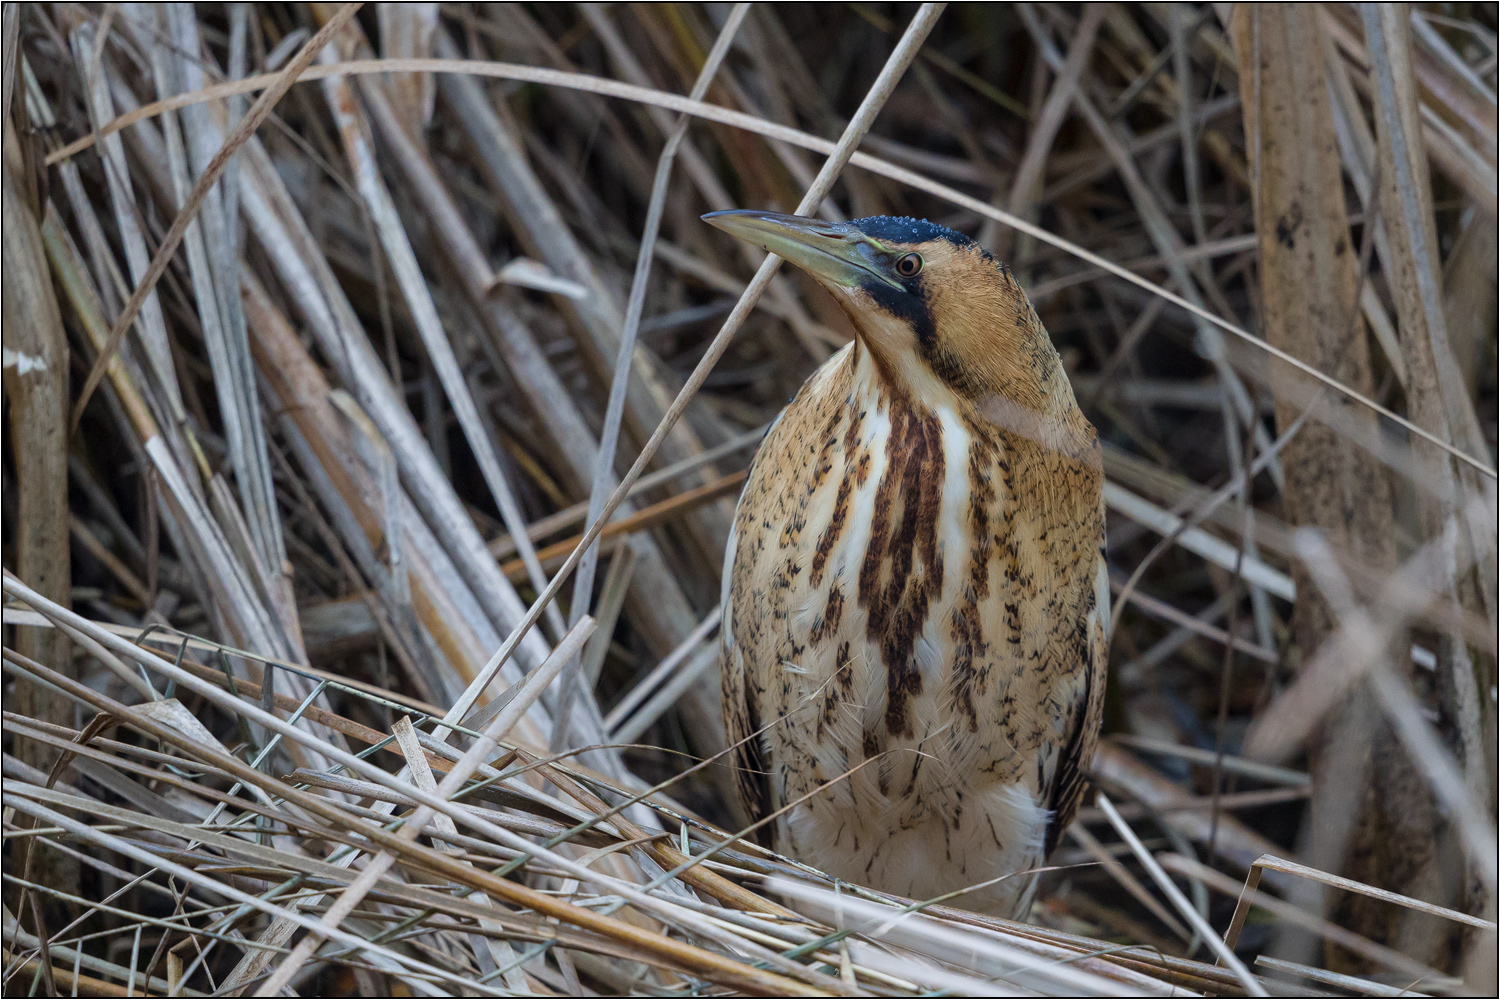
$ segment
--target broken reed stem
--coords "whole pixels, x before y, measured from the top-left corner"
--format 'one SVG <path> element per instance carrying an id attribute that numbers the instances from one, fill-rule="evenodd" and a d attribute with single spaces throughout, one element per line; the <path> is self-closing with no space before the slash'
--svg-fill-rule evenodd
<path id="1" fill-rule="evenodd" d="M 450 799 L 493 751 L 562 669 L 580 650 L 594 629 L 595 619 L 585 615 L 569 631 L 547 659 L 529 674 L 514 697 L 487 727 L 482 738 L 474 743 L 449 770 L 432 795 Z M 278 967 L 263 987 L 266 995 L 279 995 L 302 965 L 339 926 L 397 860 L 394 852 L 383 851 L 367 863 L 358 876 L 327 910 L 315 931 L 306 935 Z M 405 822 L 398 835 L 406 842 L 414 842 L 429 821 L 439 813 L 423 804 Z"/>

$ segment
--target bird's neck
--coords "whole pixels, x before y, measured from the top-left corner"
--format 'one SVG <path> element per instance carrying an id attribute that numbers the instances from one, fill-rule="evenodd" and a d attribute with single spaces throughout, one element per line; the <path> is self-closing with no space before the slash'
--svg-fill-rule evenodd
<path id="1" fill-rule="evenodd" d="M 855 398 L 877 411 L 902 406 L 933 412 L 949 412 L 967 421 L 978 420 L 1036 441 L 1049 448 L 1074 453 L 1092 450 L 1095 440 L 1092 429 L 1078 407 L 1072 388 L 1060 366 L 1045 380 L 1030 379 L 976 394 L 959 393 L 918 358 L 893 359 L 858 336 L 845 357 L 833 359 L 832 364 L 847 365 Z"/>

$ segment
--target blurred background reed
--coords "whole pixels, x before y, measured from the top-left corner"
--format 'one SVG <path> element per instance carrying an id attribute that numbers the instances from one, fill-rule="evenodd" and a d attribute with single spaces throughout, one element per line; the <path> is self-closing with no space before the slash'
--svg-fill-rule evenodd
<path id="1" fill-rule="evenodd" d="M 5 995 L 489 994 L 1439 995 L 1495 992 L 1497 12 L 1495 4 L 571 4 L 29 3 L 4 6 L 4 991 Z M 1090 775 L 1101 795 L 1067 832 L 1027 925 L 963 912 L 963 900 L 890 900 L 733 839 L 717 679 L 719 571 L 735 498 L 761 434 L 802 381 L 853 334 L 835 304 L 799 271 L 776 275 L 741 324 L 735 309 L 763 256 L 697 220 L 724 207 L 795 209 L 825 162 L 857 148 L 820 212 L 922 216 L 968 233 L 1009 263 L 1034 301 L 1104 442 L 1115 621 L 1105 736 Z M 867 133 L 850 119 L 882 73 L 896 80 Z"/>

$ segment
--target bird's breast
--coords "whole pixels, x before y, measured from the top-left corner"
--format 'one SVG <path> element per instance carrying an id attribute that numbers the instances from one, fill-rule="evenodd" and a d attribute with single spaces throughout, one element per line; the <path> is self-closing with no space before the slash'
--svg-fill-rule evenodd
<path id="1" fill-rule="evenodd" d="M 955 408 L 925 406 L 889 389 L 852 347 L 813 377 L 784 413 L 759 452 L 736 516 L 736 540 L 727 566 L 726 641 L 743 661 L 746 687 L 760 719 L 785 718 L 766 736 L 791 795 L 870 760 L 847 785 L 887 791 L 902 784 L 950 786 L 953 774 L 1038 785 L 1037 758 L 1061 740 L 1086 651 L 1082 622 L 1094 594 L 1101 531 L 1097 472 Z"/>

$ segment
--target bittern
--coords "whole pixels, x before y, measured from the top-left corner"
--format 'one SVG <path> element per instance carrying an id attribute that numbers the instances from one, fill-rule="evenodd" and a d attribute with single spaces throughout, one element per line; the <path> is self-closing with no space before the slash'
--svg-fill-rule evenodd
<path id="1" fill-rule="evenodd" d="M 753 461 L 726 552 L 722 597 L 723 700 L 742 804 L 752 819 L 775 815 L 771 840 L 779 851 L 842 879 L 919 900 L 970 889 L 953 904 L 998 915 L 1025 915 L 1034 893 L 1034 874 L 1077 812 L 1101 720 L 1110 614 L 1104 545 L 1101 452 L 1043 324 L 1008 268 L 967 237 L 922 219 L 874 217 L 841 224 L 753 210 L 705 215 L 705 221 L 802 267 L 832 294 L 852 323 L 856 338 L 813 373 L 773 425 Z"/>

